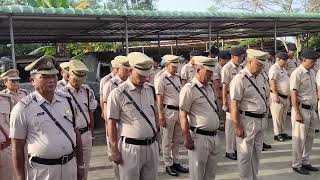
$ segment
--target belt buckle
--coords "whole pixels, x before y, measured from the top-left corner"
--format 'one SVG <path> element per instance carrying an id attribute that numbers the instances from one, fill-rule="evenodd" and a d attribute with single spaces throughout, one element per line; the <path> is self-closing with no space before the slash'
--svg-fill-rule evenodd
<path id="1" fill-rule="evenodd" d="M 151 145 L 152 143 L 152 138 L 146 138 L 146 145 Z"/>
<path id="2" fill-rule="evenodd" d="M 61 161 L 61 165 L 66 164 L 67 163 L 69 159 L 68 160 L 68 155 L 63 155 Z"/>

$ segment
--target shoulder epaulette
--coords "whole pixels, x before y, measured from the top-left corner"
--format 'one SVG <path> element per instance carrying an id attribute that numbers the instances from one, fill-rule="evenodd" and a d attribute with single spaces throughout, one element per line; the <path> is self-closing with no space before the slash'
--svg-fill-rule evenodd
<path id="1" fill-rule="evenodd" d="M 30 94 L 21 99 L 20 102 L 27 106 L 34 100 L 35 96 L 35 94 L 34 93 L 30 93 Z"/>
<path id="2" fill-rule="evenodd" d="M 83 84 L 80 86 L 86 89 L 91 89 L 87 84 Z"/>
<path id="3" fill-rule="evenodd" d="M 0 93 L 7 94 L 8 94 L 7 89 L 5 89 L 0 92 Z"/>
<path id="4" fill-rule="evenodd" d="M 12 99 L 11 98 L 12 96 L 8 94 L 1 92 L 0 91 L 0 96 L 8 98 Z"/>
<path id="5" fill-rule="evenodd" d="M 70 96 L 70 94 L 63 90 L 59 90 L 54 92 L 56 93 L 54 94 L 64 97 L 69 98 Z"/>
<path id="6" fill-rule="evenodd" d="M 28 94 L 28 91 L 24 89 L 18 89 L 21 91 L 27 94 Z"/>

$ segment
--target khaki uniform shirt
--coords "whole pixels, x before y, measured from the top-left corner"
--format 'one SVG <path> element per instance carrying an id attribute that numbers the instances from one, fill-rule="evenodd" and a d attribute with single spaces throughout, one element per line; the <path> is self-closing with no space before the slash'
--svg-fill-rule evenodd
<path id="1" fill-rule="evenodd" d="M 51 103 L 42 97 L 39 93 L 35 91 L 24 98 L 12 109 L 10 120 L 10 138 L 21 139 L 26 140 L 26 144 L 29 154 L 43 158 L 51 159 L 55 159 L 72 152 L 73 150 L 72 146 L 69 140 L 48 115 L 40 106 L 42 103 L 61 125 L 69 135 L 76 146 L 76 136 L 72 120 L 73 113 L 65 95 L 63 96 L 56 92 Z"/>
<path id="2" fill-rule="evenodd" d="M 236 100 L 240 102 L 239 107 L 239 109 L 243 111 L 247 111 L 255 113 L 260 114 L 266 113 L 266 98 L 265 83 L 259 83 L 260 80 L 261 82 L 261 74 L 260 74 L 255 77 L 249 72 L 247 68 L 244 68 L 241 72 L 234 77 L 230 84 L 230 94 L 231 100 Z M 255 88 L 245 76 L 246 76 L 251 79 L 258 89 L 263 96 L 263 99 L 257 90 Z"/>
<path id="3" fill-rule="evenodd" d="M 183 66 L 181 70 L 181 79 L 188 81 L 186 82 L 191 82 L 194 77 L 195 73 L 195 70 L 193 65 L 189 62 L 189 63 Z"/>
<path id="4" fill-rule="evenodd" d="M 103 94 L 103 88 L 106 82 L 107 82 L 113 78 L 115 76 L 111 73 L 110 73 L 104 77 L 100 80 L 100 89 L 99 87 L 100 98 Z"/>
<path id="5" fill-rule="evenodd" d="M 278 92 L 279 93 L 283 95 L 289 95 L 290 93 L 290 80 L 287 72 L 285 68 L 284 67 L 280 67 L 276 62 L 274 65 L 272 65 L 269 71 L 269 79 L 274 81 L 275 79 Z"/>
<path id="6" fill-rule="evenodd" d="M 13 101 L 13 106 L 18 103 L 21 99 L 28 95 L 28 92 L 26 90 L 22 89 L 18 89 L 18 93 L 16 94 L 12 93 L 10 90 L 6 89 L 5 89 L 2 91 L 0 92 L 6 94 L 10 95 Z"/>
<path id="7" fill-rule="evenodd" d="M 171 75 L 169 72 L 165 71 L 160 77 L 156 79 L 155 84 L 155 91 L 157 95 L 159 95 L 163 96 L 163 104 L 170 105 L 178 107 L 179 105 L 179 94 L 181 87 L 181 82 L 180 78 L 177 74 L 175 75 Z M 167 79 L 165 78 L 168 78 L 174 83 L 175 87 L 173 86 L 171 82 Z M 178 90 L 178 91 L 174 88 L 176 87 Z"/>
<path id="8" fill-rule="evenodd" d="M 123 136 L 131 138 L 142 139 L 149 138 L 154 136 L 153 132 L 150 126 L 133 104 L 123 92 L 124 90 L 132 97 L 135 102 L 146 115 L 149 119 L 153 126 L 155 130 L 157 129 L 155 120 L 156 106 L 154 96 L 154 92 L 150 84 L 146 82 L 140 90 L 132 84 L 132 83 L 129 77 L 128 80 L 124 82 L 117 88 L 111 92 L 108 98 L 107 105 L 108 112 L 107 113 L 107 119 L 117 120 L 120 136 Z"/>
<path id="9" fill-rule="evenodd" d="M 316 107 L 317 103 L 317 95 L 315 78 L 315 74 L 313 70 L 308 70 L 302 65 L 300 65 L 297 69 L 293 71 L 290 77 L 290 90 L 297 90 L 298 94 L 298 102 L 306 105 L 310 105 Z"/>
<path id="10" fill-rule="evenodd" d="M 149 82 L 152 84 L 154 84 L 155 79 L 157 74 L 163 70 L 159 67 L 160 68 L 154 69 L 153 70 L 153 71 L 149 78 Z"/>
<path id="11" fill-rule="evenodd" d="M 0 126 L 4 129 L 7 136 L 9 136 L 9 132 L 10 126 L 9 121 L 9 117 L 12 106 L 12 102 L 13 104 L 11 97 L 5 94 L 0 94 Z M 6 137 L 4 133 L 0 130 L 0 143 L 6 142 Z"/>
<path id="12" fill-rule="evenodd" d="M 320 68 L 317 72 L 316 77 L 316 81 L 317 87 L 320 86 Z"/>
<path id="13" fill-rule="evenodd" d="M 89 110 L 92 111 L 96 109 L 97 107 L 97 102 L 95 99 L 94 92 L 86 85 L 81 85 L 80 89 L 78 91 L 69 84 L 67 84 L 64 88 L 60 89 L 61 92 L 69 94 L 69 90 L 72 94 L 74 96 L 81 107 L 88 121 L 88 123 L 85 118 L 78 107 L 79 106 L 74 107 L 78 110 L 79 114 L 78 121 L 77 123 L 79 128 L 84 128 L 88 126 L 89 126 L 90 121 Z M 89 93 L 89 98 L 88 95 L 88 91 Z"/>
<path id="14" fill-rule="evenodd" d="M 107 103 L 107 99 L 111 91 L 119 86 L 123 81 L 117 76 L 116 76 L 110 80 L 104 85 L 103 90 L 103 99 L 104 103 Z"/>
<path id="15" fill-rule="evenodd" d="M 213 82 L 215 80 L 221 80 L 221 75 L 222 65 L 221 67 L 220 63 L 217 63 L 216 67 L 215 65 L 215 72 L 214 70 L 212 78 Z"/>
<path id="16" fill-rule="evenodd" d="M 162 69 L 158 72 L 156 73 L 154 77 L 154 81 L 159 77 L 160 77 L 165 70 L 165 68 Z"/>
<path id="17" fill-rule="evenodd" d="M 226 65 L 222 67 L 221 72 L 221 83 L 229 84 L 234 77 L 241 71 L 242 67 L 243 66 L 239 66 L 235 65 L 232 61 L 229 61 Z"/>
<path id="18" fill-rule="evenodd" d="M 179 106 L 180 109 L 188 113 L 189 117 L 189 122 L 190 126 L 209 131 L 213 131 L 219 128 L 219 118 L 217 114 L 203 95 L 195 86 L 198 86 L 206 95 L 212 104 L 218 109 L 215 102 L 215 96 L 211 84 L 207 84 L 206 86 L 202 85 L 195 77 L 191 82 L 186 84 L 181 90 L 179 98 L 180 99 Z"/>
<path id="19" fill-rule="evenodd" d="M 62 79 L 57 82 L 56 90 L 58 90 L 62 88 L 68 84 L 64 79 Z"/>
<path id="20" fill-rule="evenodd" d="M 268 60 L 267 59 L 265 66 L 264 64 L 264 68 L 263 71 L 266 72 L 267 76 L 271 67 L 274 63 L 272 61 Z"/>
<path id="21" fill-rule="evenodd" d="M 300 62 L 296 59 L 288 59 L 287 62 L 286 68 L 289 76 L 291 76 L 292 72 L 300 65 Z"/>

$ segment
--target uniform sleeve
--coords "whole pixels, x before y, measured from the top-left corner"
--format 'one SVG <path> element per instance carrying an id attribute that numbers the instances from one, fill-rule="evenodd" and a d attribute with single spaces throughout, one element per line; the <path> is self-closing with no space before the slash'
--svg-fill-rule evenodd
<path id="1" fill-rule="evenodd" d="M 319 70 L 316 75 L 316 82 L 317 86 L 320 86 L 320 70 Z"/>
<path id="2" fill-rule="evenodd" d="M 297 71 L 295 71 L 291 74 L 290 79 L 290 91 L 295 90 L 299 90 L 300 88 L 300 81 L 298 76 L 297 75 Z"/>
<path id="3" fill-rule="evenodd" d="M 103 93 L 103 88 L 105 84 L 105 79 L 107 78 L 103 77 L 105 78 L 102 78 L 100 82 L 100 87 L 99 89 L 100 97 Z"/>
<path id="4" fill-rule="evenodd" d="M 219 70 L 216 68 L 215 67 L 215 71 L 213 73 L 212 77 L 212 81 L 216 80 L 220 80 L 221 79 Z"/>
<path id="5" fill-rule="evenodd" d="M 243 96 L 243 92 L 244 86 L 242 79 L 241 80 L 240 75 L 236 75 L 233 79 L 230 84 L 230 96 L 231 100 L 236 100 L 240 101 L 241 100 Z"/>
<path id="6" fill-rule="evenodd" d="M 184 111 L 189 112 L 190 112 L 190 111 L 192 104 L 192 96 L 191 87 L 189 85 L 185 85 L 181 90 L 180 94 L 179 95 L 179 108 Z"/>
<path id="7" fill-rule="evenodd" d="M 159 95 L 163 96 L 164 94 L 165 88 L 164 83 L 165 85 L 164 80 L 164 79 L 160 77 L 158 78 L 156 78 L 154 84 L 156 94 Z"/>
<path id="8" fill-rule="evenodd" d="M 116 90 L 118 89 L 113 89 L 108 97 L 107 102 L 107 110 L 108 108 L 107 115 L 107 119 L 112 119 L 119 120 L 120 118 L 120 113 L 121 109 L 120 104 L 120 93 Z"/>
<path id="9" fill-rule="evenodd" d="M 185 67 L 188 65 L 184 65 L 181 70 L 181 79 L 186 80 L 188 80 L 187 68 Z"/>
<path id="10" fill-rule="evenodd" d="M 227 70 L 228 69 L 224 67 L 223 69 L 222 67 L 221 74 L 221 83 L 229 84 L 230 83 L 230 79 L 229 74 Z"/>
<path id="11" fill-rule="evenodd" d="M 269 79 L 272 80 L 278 80 L 278 76 L 280 76 L 277 74 L 280 74 L 273 69 L 275 68 L 271 68 L 269 71 Z"/>
<path id="12" fill-rule="evenodd" d="M 28 126 L 27 121 L 27 117 L 25 113 L 25 105 L 20 102 L 16 105 L 15 105 L 11 112 L 10 121 L 10 138 L 21 139 L 26 139 L 27 135 L 27 128 Z"/>
<path id="13" fill-rule="evenodd" d="M 103 99 L 104 103 L 107 103 L 108 95 L 109 97 L 112 88 L 112 84 L 111 84 L 108 82 L 104 85 L 103 90 Z"/>
<path id="14" fill-rule="evenodd" d="M 90 107 L 88 107 L 92 110 L 95 110 L 97 108 L 98 104 L 97 99 L 96 101 L 95 96 L 93 90 L 90 89 L 89 91 L 89 95 Z"/>

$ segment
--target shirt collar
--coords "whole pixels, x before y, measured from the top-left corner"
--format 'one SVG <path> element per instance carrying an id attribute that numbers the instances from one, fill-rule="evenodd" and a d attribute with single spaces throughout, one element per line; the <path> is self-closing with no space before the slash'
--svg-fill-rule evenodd
<path id="1" fill-rule="evenodd" d="M 65 86 L 72 92 L 80 92 L 82 88 L 80 87 L 79 91 L 78 89 L 77 91 L 75 88 L 70 85 L 70 83 L 69 83 Z"/>
<path id="2" fill-rule="evenodd" d="M 164 72 L 167 77 L 169 77 L 174 76 L 168 72 L 166 69 Z"/>
<path id="3" fill-rule="evenodd" d="M 204 85 L 195 77 L 194 77 L 191 82 L 195 83 L 199 88 L 204 87 Z M 208 83 L 207 86 L 209 85 Z"/>
<path id="4" fill-rule="evenodd" d="M 117 83 L 122 83 L 123 82 L 119 76 L 117 75 L 114 77 Z"/>
<path id="5" fill-rule="evenodd" d="M 13 96 L 14 93 L 8 89 L 6 89 L 6 91 L 8 94 L 12 94 Z M 17 95 L 21 93 L 22 92 L 19 88 L 17 91 Z"/>
<path id="6" fill-rule="evenodd" d="M 252 73 L 250 73 L 250 72 L 247 68 L 246 66 L 244 69 L 244 70 L 246 74 L 250 77 L 253 77 Z"/>
<path id="7" fill-rule="evenodd" d="M 53 99 L 51 103 L 46 100 L 43 96 L 38 93 L 40 92 L 35 91 L 34 93 L 36 101 L 39 105 L 44 104 L 42 103 L 53 104 L 56 102 L 61 102 L 61 97 L 56 95 L 55 93 Z"/>
<path id="8" fill-rule="evenodd" d="M 130 78 L 129 77 L 126 81 L 126 82 L 128 86 L 130 91 L 132 91 L 136 89 L 136 86 L 132 83 Z M 143 85 L 143 88 L 149 88 L 148 84 L 146 81 Z"/>
<path id="9" fill-rule="evenodd" d="M 308 70 L 301 64 L 300 67 L 303 73 L 308 73 L 310 71 Z"/>

